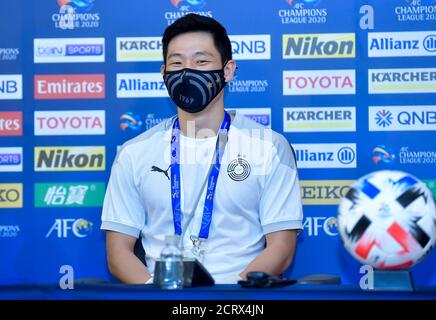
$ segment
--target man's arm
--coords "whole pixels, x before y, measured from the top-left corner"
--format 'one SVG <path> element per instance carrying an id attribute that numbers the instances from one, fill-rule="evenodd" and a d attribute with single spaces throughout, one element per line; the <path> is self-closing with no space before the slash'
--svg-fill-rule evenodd
<path id="1" fill-rule="evenodd" d="M 248 272 L 253 271 L 262 271 L 272 275 L 279 275 L 284 272 L 288 268 L 292 261 L 296 245 L 296 238 L 297 234 L 296 230 L 285 230 L 281 231 L 273 232 L 266 235 L 266 247 L 247 267 L 240 275 L 245 280 Z"/>
<path id="2" fill-rule="evenodd" d="M 112 275 L 119 279 L 122 282 L 128 284 L 145 284 L 151 277 L 147 269 L 142 262 L 138 259 L 134 253 L 134 246 L 137 239 L 131 236 L 122 233 L 111 231 L 106 231 L 106 243 L 107 257 L 109 269 Z"/>

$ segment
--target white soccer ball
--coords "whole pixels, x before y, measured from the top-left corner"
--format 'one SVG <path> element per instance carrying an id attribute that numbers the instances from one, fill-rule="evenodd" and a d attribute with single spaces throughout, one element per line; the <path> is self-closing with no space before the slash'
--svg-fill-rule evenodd
<path id="1" fill-rule="evenodd" d="M 430 251 L 436 242 L 436 208 L 435 201 L 430 191 L 424 183 L 415 177 L 407 173 L 399 171 L 383 170 L 366 175 L 353 184 L 339 206 L 338 222 L 340 235 L 347 250 L 360 262 L 381 269 L 401 269 L 410 267 L 421 261 Z"/>

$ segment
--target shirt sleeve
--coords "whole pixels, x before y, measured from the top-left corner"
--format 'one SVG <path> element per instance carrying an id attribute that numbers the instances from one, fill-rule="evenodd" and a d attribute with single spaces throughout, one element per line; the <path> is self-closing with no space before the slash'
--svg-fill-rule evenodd
<path id="1" fill-rule="evenodd" d="M 146 217 L 139 191 L 139 186 L 135 184 L 135 176 L 132 162 L 126 150 L 122 149 L 113 164 L 109 181 L 104 200 L 102 215 L 102 222 L 101 229 L 104 230 L 116 231 L 122 233 L 138 238 L 145 224 Z"/>
<path id="2" fill-rule="evenodd" d="M 302 226 L 303 214 L 298 175 L 295 157 L 289 144 L 285 138 L 281 135 L 277 135 L 273 145 L 271 164 L 271 168 L 267 168 L 264 189 L 261 196 L 260 205 L 260 219 L 264 234 L 284 230 L 295 230 L 302 231 Z"/>

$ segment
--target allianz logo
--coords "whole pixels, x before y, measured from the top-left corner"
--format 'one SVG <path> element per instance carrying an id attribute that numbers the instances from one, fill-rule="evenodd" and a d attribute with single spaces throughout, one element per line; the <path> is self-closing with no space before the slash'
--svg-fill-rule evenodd
<path id="1" fill-rule="evenodd" d="M 348 147 L 341 147 L 337 152 L 329 151 L 312 151 L 308 149 L 299 149 L 295 150 L 296 156 L 297 161 L 302 162 L 300 161 L 309 162 L 317 162 L 321 161 L 328 162 L 333 162 L 337 160 L 344 164 L 348 164 L 354 161 L 355 157 L 355 152 L 352 148 Z"/>
<path id="2" fill-rule="evenodd" d="M 420 47 L 421 40 L 417 39 L 407 39 L 397 40 L 391 37 L 381 37 L 377 38 L 372 38 L 369 49 L 372 50 L 419 50 L 421 46 Z M 427 51 L 432 52 L 436 52 L 436 31 L 435 34 L 430 34 L 425 37 L 422 41 L 422 47 Z"/>
<path id="3" fill-rule="evenodd" d="M 166 89 L 164 81 L 145 81 L 141 79 L 137 78 L 139 79 L 121 79 L 119 83 L 118 90 L 119 91 L 141 91 L 166 90 Z"/>

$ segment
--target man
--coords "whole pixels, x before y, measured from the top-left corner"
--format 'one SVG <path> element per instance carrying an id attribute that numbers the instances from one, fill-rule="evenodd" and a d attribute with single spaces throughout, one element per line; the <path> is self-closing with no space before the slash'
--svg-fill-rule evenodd
<path id="1" fill-rule="evenodd" d="M 224 27 L 212 18 L 188 14 L 166 28 L 162 39 L 164 60 L 161 71 L 170 96 L 177 106 L 177 115 L 124 144 L 114 162 L 103 207 L 102 227 L 107 233 L 107 255 L 110 272 L 121 281 L 127 283 L 148 283 L 152 281 L 155 262 L 163 248 L 166 235 L 180 235 L 185 254 L 197 258 L 212 275 L 217 283 L 232 283 L 245 278 L 249 271 L 262 271 L 278 276 L 290 266 L 295 248 L 297 231 L 302 228 L 302 208 L 295 160 L 289 144 L 284 137 L 236 113 L 224 111 L 224 87 L 234 76 L 236 64 L 232 59 L 231 44 Z M 147 267 L 134 255 L 134 244 L 140 236 L 145 250 Z"/>

